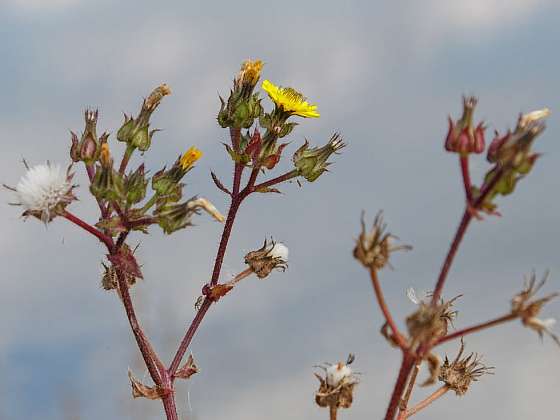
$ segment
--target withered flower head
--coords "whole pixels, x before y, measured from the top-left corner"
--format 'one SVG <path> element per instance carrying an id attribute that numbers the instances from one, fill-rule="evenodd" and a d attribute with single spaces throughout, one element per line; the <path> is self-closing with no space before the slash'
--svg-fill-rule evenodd
<path id="1" fill-rule="evenodd" d="M 353 255 L 357 259 L 367 268 L 374 270 L 378 270 L 386 266 L 389 262 L 390 254 L 396 251 L 403 250 L 407 251 L 413 248 L 409 245 L 395 245 L 394 241 L 397 237 L 389 233 L 385 233 L 386 228 L 386 224 L 383 223 L 382 212 L 380 211 L 375 218 L 371 231 L 367 232 L 363 216 L 361 222 L 362 230 L 354 248 Z"/>
<path id="2" fill-rule="evenodd" d="M 273 269 L 278 269 L 283 271 L 287 268 L 288 254 L 288 248 L 283 244 L 274 242 L 272 239 L 269 244 L 265 238 L 263 246 L 258 250 L 247 253 L 245 257 L 245 263 L 249 265 L 252 271 L 260 278 L 264 278 L 268 276 Z"/>
<path id="3" fill-rule="evenodd" d="M 485 146 L 484 132 L 485 128 L 481 122 L 475 127 L 473 123 L 473 114 L 478 100 L 474 97 L 463 97 L 463 114 L 461 118 L 455 122 L 449 116 L 449 128 L 445 143 L 445 149 L 450 152 L 459 153 L 465 155 L 471 153 L 483 153 Z"/>
<path id="4" fill-rule="evenodd" d="M 112 264 L 108 265 L 102 263 L 103 269 L 104 270 L 102 276 L 101 285 L 104 290 L 118 290 L 118 282 L 117 273 L 115 268 Z M 125 277 L 127 283 L 129 287 L 136 283 L 136 277 L 128 273 L 124 273 Z"/>
<path id="5" fill-rule="evenodd" d="M 556 321 L 554 318 L 541 319 L 537 317 L 544 305 L 560 294 L 558 293 L 552 293 L 539 299 L 533 299 L 536 294 L 545 283 L 548 277 L 548 272 L 546 272 L 541 281 L 537 284 L 536 281 L 536 275 L 533 271 L 529 279 L 526 279 L 524 289 L 513 297 L 512 302 L 512 313 L 518 315 L 521 319 L 523 325 L 532 329 L 537 332 L 541 339 L 546 333 L 560 346 L 560 339 L 551 330 Z"/>
<path id="6" fill-rule="evenodd" d="M 464 343 L 462 339 L 460 350 L 456 358 L 452 362 L 446 357 L 439 374 L 439 380 L 445 383 L 451 389 L 455 391 L 456 395 L 461 396 L 465 394 L 472 382 L 477 381 L 483 374 L 493 374 L 493 367 L 488 367 L 481 363 L 481 356 L 475 353 L 471 353 L 467 356 L 461 359 L 464 349 Z"/>
<path id="7" fill-rule="evenodd" d="M 437 305 L 432 305 L 422 301 L 419 302 L 417 311 L 407 317 L 406 322 L 409 333 L 414 343 L 427 342 L 432 342 L 446 335 L 448 331 L 449 325 L 453 326 L 453 322 L 458 312 L 452 309 L 454 301 L 460 297 L 460 295 L 446 302 L 442 301 Z"/>
<path id="8" fill-rule="evenodd" d="M 324 377 L 318 374 L 315 374 L 321 384 L 315 395 L 315 401 L 320 407 L 343 408 L 349 408 L 353 400 L 353 391 L 354 387 L 359 381 L 349 366 L 355 359 L 354 355 L 350 354 L 346 362 L 340 362 L 336 364 L 326 364 L 326 366 L 318 366 L 326 372 Z"/>

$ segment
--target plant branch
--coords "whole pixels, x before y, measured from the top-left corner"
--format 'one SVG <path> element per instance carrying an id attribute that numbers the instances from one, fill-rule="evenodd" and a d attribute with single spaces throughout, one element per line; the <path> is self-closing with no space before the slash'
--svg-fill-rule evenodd
<path id="1" fill-rule="evenodd" d="M 405 352 L 403 355 L 401 366 L 399 372 L 387 410 L 385 416 L 385 420 L 394 420 L 401 398 L 406 386 L 408 378 L 410 374 L 411 370 L 415 363 L 415 359 L 409 355 Z"/>
<path id="2" fill-rule="evenodd" d="M 125 171 L 129 161 L 135 149 L 135 147 L 130 145 L 131 144 L 127 144 L 127 146 L 123 155 L 119 168 L 119 175 L 123 175 Z"/>
<path id="3" fill-rule="evenodd" d="M 334 405 L 330 405 L 329 408 L 329 419 L 332 420 L 337 420 L 337 417 L 338 407 L 337 407 Z"/>
<path id="4" fill-rule="evenodd" d="M 518 318 L 517 314 L 510 313 L 501 317 L 479 324 L 463 329 L 459 330 L 440 338 L 434 345 L 438 345 L 456 338 L 462 337 L 466 335 L 486 329 Z"/>
<path id="5" fill-rule="evenodd" d="M 260 189 L 266 188 L 280 183 L 289 180 L 298 176 L 298 171 L 295 169 L 291 171 L 277 177 L 261 183 L 256 185 L 252 188 L 253 191 L 257 191 Z"/>
<path id="6" fill-rule="evenodd" d="M 472 203 L 472 185 L 470 177 L 469 162 L 469 154 L 465 155 L 460 155 L 460 161 L 462 177 L 464 185 L 466 198 L 469 205 Z"/>
<path id="7" fill-rule="evenodd" d="M 407 410 L 408 405 L 416 380 L 418 374 L 420 370 L 420 363 L 416 362 L 407 386 L 404 396 L 401 400 L 399 407 L 399 415 L 398 420 L 404 419 L 407 417 L 404 417 Z"/>
<path id="8" fill-rule="evenodd" d="M 167 371 L 172 380 L 174 380 L 174 376 L 180 364 L 182 359 L 196 332 L 205 315 L 212 303 L 207 297 L 202 304 L 186 333 L 180 344 L 178 349 Z"/>
<path id="9" fill-rule="evenodd" d="M 113 241 L 111 237 L 105 234 L 98 229 L 79 218 L 65 209 L 61 215 L 68 220 L 73 223 L 85 230 L 96 237 L 110 250 L 113 246 Z"/>
<path id="10" fill-rule="evenodd" d="M 164 385 L 164 381 L 166 374 L 165 368 L 153 349 L 142 329 L 137 319 L 130 294 L 128 289 L 128 285 L 122 271 L 117 269 L 118 290 L 122 300 L 128 320 L 138 346 L 151 377 L 155 384 L 160 386 Z"/>
<path id="11" fill-rule="evenodd" d="M 377 271 L 374 269 L 370 269 L 370 275 L 372 283 L 379 306 L 387 323 L 390 327 L 393 333 L 394 338 L 399 347 L 404 350 L 407 348 L 408 344 L 406 340 L 399 331 L 397 326 L 389 310 L 384 297 L 377 274 Z"/>
<path id="12" fill-rule="evenodd" d="M 404 419 L 408 418 L 425 408 L 448 392 L 450 388 L 446 385 L 445 384 L 425 399 L 406 412 Z"/>

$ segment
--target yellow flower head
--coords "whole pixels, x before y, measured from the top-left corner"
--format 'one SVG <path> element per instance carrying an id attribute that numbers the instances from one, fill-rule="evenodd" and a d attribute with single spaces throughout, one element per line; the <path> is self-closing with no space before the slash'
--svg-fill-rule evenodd
<path id="1" fill-rule="evenodd" d="M 199 160 L 203 154 L 201 150 L 197 149 L 195 146 L 191 146 L 182 156 L 180 159 L 181 168 L 185 171 L 189 170 L 197 160 Z"/>
<path id="2" fill-rule="evenodd" d="M 244 84 L 255 86 L 258 81 L 260 77 L 260 73 L 264 65 L 261 60 L 250 61 L 252 60 L 247 60 L 242 63 L 240 71 L 236 79 L 237 83 Z"/>
<path id="3" fill-rule="evenodd" d="M 284 111 L 292 115 L 297 115 L 306 118 L 317 118 L 321 115 L 317 111 L 317 106 L 309 104 L 304 96 L 293 88 L 288 87 L 286 88 L 275 85 L 268 80 L 264 80 L 261 87 L 267 92 L 269 96 L 276 105 Z"/>

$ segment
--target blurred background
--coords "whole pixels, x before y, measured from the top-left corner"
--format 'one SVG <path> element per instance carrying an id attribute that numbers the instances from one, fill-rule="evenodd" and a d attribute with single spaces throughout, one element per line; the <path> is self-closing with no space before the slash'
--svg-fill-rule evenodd
<path id="1" fill-rule="evenodd" d="M 560 101 L 558 48 L 560 7 L 555 0 L 382 1 L 237 2 L 33 0 L 2 0 L 0 7 L 0 126 L 1 132 L 0 181 L 14 186 L 24 171 L 22 157 L 32 165 L 49 160 L 67 165 L 71 130 L 82 131 L 84 108 L 100 107 L 99 131 L 117 132 L 123 113 L 137 113 L 143 96 L 160 83 L 167 82 L 173 91 L 151 119 L 161 129 L 145 159 L 153 172 L 194 144 L 205 153 L 187 179 L 186 195 L 204 195 L 226 213 L 228 201 L 209 179 L 211 170 L 230 183 L 231 163 L 221 143 L 229 137 L 216 123 L 219 92 L 225 97 L 242 60 L 260 57 L 265 63 L 263 78 L 299 89 L 319 108 L 321 119 L 300 121 L 277 173 L 290 168 L 290 155 L 305 138 L 322 145 L 338 129 L 349 144 L 328 173 L 313 183 L 283 185 L 283 195 L 254 196 L 241 207 L 225 262 L 224 278 L 244 269 L 243 256 L 270 235 L 290 246 L 290 269 L 261 280 L 249 278 L 210 311 L 191 347 L 202 372 L 177 388 L 181 419 L 326 419 L 327 411 L 314 406 L 315 364 L 344 360 L 349 352 L 356 353 L 355 369 L 362 373 L 352 409 L 340 413 L 343 419 L 375 419 L 383 416 L 401 360 L 377 332 L 383 322 L 366 272 L 351 256 L 362 209 L 368 221 L 382 208 L 390 229 L 415 249 L 393 259 L 394 270 L 382 271 L 382 283 L 396 318 L 402 320 L 415 309 L 404 293 L 408 286 L 430 291 L 464 206 L 456 156 L 443 152 L 447 115 L 460 116 L 462 94 L 478 95 L 477 118 L 487 121 L 487 135 L 514 127 L 518 113 L 548 106 L 553 113 L 535 148 L 544 154 L 529 177 L 521 182 L 514 195 L 498 200 L 503 217 L 472 224 L 449 278 L 446 298 L 460 294 L 458 328 L 507 313 L 511 296 L 522 287 L 524 273 L 552 271 L 545 292 L 560 289 L 559 119 Z M 0 419 L 86 420 L 163 419 L 160 402 L 132 400 L 127 374 L 129 366 L 138 378 L 148 380 L 118 297 L 100 289 L 102 251 L 98 242 L 59 218 L 47 227 L 35 220 L 22 221 L 19 209 L 0 205 Z M 451 393 L 418 415 L 418 419 L 553 418 L 557 410 L 560 350 L 550 338 L 541 343 L 537 335 L 516 322 L 467 338 L 467 350 L 480 352 L 497 373 L 483 378 L 461 399 Z M 222 226 L 201 214 L 194 227 L 165 238 L 156 227 L 149 237 L 133 236 L 146 279 L 131 290 L 142 322 L 162 358 L 168 363 L 195 312 L 193 306 L 210 274 Z M 94 223 L 97 209 L 86 191 L 86 181 L 80 167 L 75 213 Z M 477 183 L 488 167 L 482 155 L 472 166 Z M 544 317 L 560 315 L 557 301 L 546 308 Z M 454 357 L 459 345 L 456 341 L 440 351 Z M 432 390 L 420 389 L 412 396 L 415 401 Z M 15 200 L 6 190 L 2 202 Z"/>

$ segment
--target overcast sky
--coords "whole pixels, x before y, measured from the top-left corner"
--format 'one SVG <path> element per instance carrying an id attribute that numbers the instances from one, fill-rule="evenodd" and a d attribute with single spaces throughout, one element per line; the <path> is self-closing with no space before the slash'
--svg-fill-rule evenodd
<path id="1" fill-rule="evenodd" d="M 82 112 L 86 106 L 100 107 L 99 129 L 115 133 L 122 121 L 122 112 L 137 112 L 142 97 L 162 81 L 174 90 L 154 115 L 153 126 L 162 128 L 146 158 L 148 169 L 155 171 L 194 143 L 205 155 L 188 177 L 186 194 L 206 196 L 225 213 L 228 201 L 211 183 L 210 169 L 229 182 L 231 163 L 221 144 L 228 134 L 215 123 L 219 92 L 225 96 L 242 60 L 259 57 L 266 63 L 262 77 L 299 89 L 319 108 L 321 119 L 300 121 L 286 157 L 307 137 L 313 144 L 324 143 L 337 129 L 349 144 L 328 173 L 312 184 L 282 186 L 283 195 L 251 197 L 242 207 L 225 261 L 224 278 L 244 269 L 243 255 L 271 235 L 290 246 L 290 269 L 261 281 L 252 277 L 210 310 L 191 348 L 202 371 L 177 391 L 181 419 L 325 419 L 329 414 L 312 403 L 317 385 L 313 365 L 345 359 L 349 351 L 356 354 L 355 370 L 362 372 L 353 407 L 341 414 L 343 419 L 377 419 L 383 415 L 399 364 L 399 355 L 377 334 L 382 321 L 366 272 L 350 256 L 362 209 L 370 220 L 382 208 L 391 230 L 415 249 L 394 259 L 395 270 L 380 274 L 390 305 L 399 321 L 415 309 L 405 296 L 407 286 L 430 290 L 461 214 L 463 195 L 456 157 L 442 151 L 448 114 L 459 115 L 463 93 L 479 96 L 478 118 L 486 120 L 489 133 L 514 127 L 517 114 L 546 106 L 554 112 L 536 147 L 544 155 L 530 176 L 522 181 L 514 195 L 498 200 L 503 217 L 473 224 L 451 272 L 445 296 L 465 295 L 458 303 L 457 328 L 504 314 L 525 273 L 552 271 L 545 291 L 560 290 L 559 164 L 560 60 L 558 53 L 560 7 L 555 0 L 382 1 L 228 2 L 69 0 L 1 0 L 0 5 L 0 128 L 1 132 L 0 181 L 14 186 L 23 172 L 22 157 L 34 164 L 48 160 L 68 164 L 69 131 L 83 129 Z M 21 221 L 18 209 L 3 204 L 0 210 L 0 419 L 84 420 L 163 419 L 160 403 L 131 399 L 126 369 L 131 368 L 137 377 L 148 379 L 117 297 L 99 288 L 103 251 L 95 240 L 58 218 L 46 228 L 36 220 Z M 480 352 L 497 373 L 476 383 L 464 398 L 448 395 L 416 417 L 420 420 L 490 418 L 515 420 L 555 417 L 560 384 L 559 347 L 515 323 L 467 339 L 468 350 Z M 143 241 L 138 252 L 146 279 L 132 290 L 141 321 L 163 359 L 169 361 L 194 313 L 193 304 L 210 275 L 221 226 L 202 214 L 194 227 L 165 238 L 156 228 L 149 237 L 132 236 L 132 244 Z M 94 223 L 96 212 L 81 172 L 74 212 Z M 482 156 L 473 166 L 478 181 L 487 167 Z M 560 303 L 549 304 L 544 317 L 559 317 Z M 441 350 L 454 356 L 458 346 L 455 342 Z M 287 157 L 277 172 L 290 168 Z M 416 391 L 415 401 L 431 390 Z M 3 202 L 14 201 L 6 191 Z"/>

